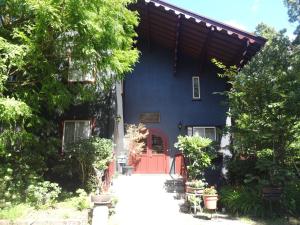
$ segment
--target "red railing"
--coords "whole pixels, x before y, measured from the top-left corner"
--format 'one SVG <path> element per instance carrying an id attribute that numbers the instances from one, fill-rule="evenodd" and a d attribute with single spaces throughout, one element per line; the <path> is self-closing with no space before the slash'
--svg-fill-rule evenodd
<path id="1" fill-rule="evenodd" d="M 175 155 L 175 174 L 181 175 L 183 178 L 185 182 L 187 179 L 187 171 L 185 163 L 185 161 L 184 157 L 182 153 L 179 153 Z"/>

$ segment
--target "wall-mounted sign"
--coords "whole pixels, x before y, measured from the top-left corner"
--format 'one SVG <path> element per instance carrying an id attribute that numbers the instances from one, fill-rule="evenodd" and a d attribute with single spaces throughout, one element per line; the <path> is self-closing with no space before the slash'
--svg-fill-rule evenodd
<path id="1" fill-rule="evenodd" d="M 141 123 L 159 123 L 160 121 L 160 113 L 158 112 L 149 112 L 145 113 L 141 113 L 139 119 Z"/>

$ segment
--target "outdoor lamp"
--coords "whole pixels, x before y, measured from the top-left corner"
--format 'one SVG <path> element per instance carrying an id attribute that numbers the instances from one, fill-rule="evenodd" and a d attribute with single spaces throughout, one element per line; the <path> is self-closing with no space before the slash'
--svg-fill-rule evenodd
<path id="1" fill-rule="evenodd" d="M 181 130 L 183 126 L 182 122 L 180 121 L 178 124 L 178 129 Z"/>

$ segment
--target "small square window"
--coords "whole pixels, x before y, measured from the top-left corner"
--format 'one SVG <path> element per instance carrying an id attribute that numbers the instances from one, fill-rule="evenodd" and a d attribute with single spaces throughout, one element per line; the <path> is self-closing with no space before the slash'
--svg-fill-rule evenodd
<path id="1" fill-rule="evenodd" d="M 63 140 L 63 148 L 66 144 L 70 144 L 80 140 L 87 139 L 91 136 L 91 124 L 89 120 L 76 120 L 74 121 L 64 121 Z"/>
<path id="2" fill-rule="evenodd" d="M 192 76 L 192 80 L 193 94 L 193 99 L 200 99 L 200 80 L 198 76 L 194 76 L 193 78 Z"/>

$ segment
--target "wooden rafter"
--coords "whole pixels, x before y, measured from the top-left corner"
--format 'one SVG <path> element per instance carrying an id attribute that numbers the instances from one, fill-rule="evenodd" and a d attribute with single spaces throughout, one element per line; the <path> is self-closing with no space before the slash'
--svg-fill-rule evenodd
<path id="1" fill-rule="evenodd" d="M 178 57 L 179 51 L 180 32 L 181 26 L 181 15 L 178 15 L 178 18 L 176 26 L 176 34 L 175 43 L 174 58 L 174 62 L 173 71 L 175 77 L 177 70 Z"/>
<path id="2" fill-rule="evenodd" d="M 247 53 L 248 48 L 250 44 L 249 40 L 247 38 L 243 43 L 242 47 L 238 49 L 236 53 L 232 59 L 229 64 L 231 65 L 229 66 L 235 65 L 239 67 L 239 68 L 241 67 L 241 63 L 244 61 L 244 57 Z"/>
<path id="3" fill-rule="evenodd" d="M 207 53 L 209 45 L 215 30 L 214 26 L 210 27 L 206 38 L 205 39 L 203 46 L 201 50 L 200 61 L 199 72 L 200 74 L 203 70 L 204 64 L 207 57 Z"/>
<path id="4" fill-rule="evenodd" d="M 249 39 L 247 39 L 245 45 L 243 49 L 242 56 L 238 66 L 239 69 L 244 65 L 245 61 L 245 57 L 248 51 L 249 45 L 250 47 L 250 43 Z"/>

